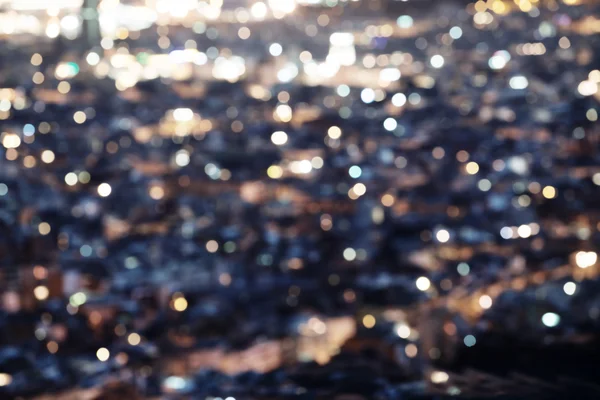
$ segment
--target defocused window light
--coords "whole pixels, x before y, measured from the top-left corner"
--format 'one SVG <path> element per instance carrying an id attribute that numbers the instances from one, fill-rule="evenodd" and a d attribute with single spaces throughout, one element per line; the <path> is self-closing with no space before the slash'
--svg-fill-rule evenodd
<path id="1" fill-rule="evenodd" d="M 388 118 L 384 121 L 383 125 L 386 130 L 392 132 L 390 131 L 394 131 L 397 128 L 398 124 L 396 120 L 393 118 Z"/>
<path id="2" fill-rule="evenodd" d="M 343 252 L 343 256 L 346 261 L 351 261 L 355 260 L 356 256 L 356 251 L 352 248 L 346 248 Z"/>
<path id="3" fill-rule="evenodd" d="M 478 182 L 478 188 L 482 191 L 488 191 L 490 190 L 492 186 L 491 182 L 487 179 L 483 179 Z"/>
<path id="4" fill-rule="evenodd" d="M 349 176 L 355 179 L 359 178 L 361 176 L 362 172 L 361 168 L 358 166 L 355 165 L 349 168 Z"/>
<path id="5" fill-rule="evenodd" d="M 185 150 L 181 150 L 176 153 L 175 160 L 175 162 L 178 166 L 183 167 L 187 166 L 190 162 L 190 157 L 189 153 Z"/>
<path id="6" fill-rule="evenodd" d="M 96 355 L 99 361 L 104 362 L 108 360 L 110 356 L 110 353 L 108 349 L 104 348 L 101 348 L 97 350 Z"/>
<path id="7" fill-rule="evenodd" d="M 468 174 L 473 175 L 477 174 L 479 170 L 479 166 L 476 162 L 470 161 L 466 166 L 466 170 Z"/>
<path id="8" fill-rule="evenodd" d="M 48 164 L 52 163 L 55 159 L 55 153 L 50 150 L 44 150 L 41 155 L 41 158 L 44 163 Z"/>
<path id="9" fill-rule="evenodd" d="M 549 313 L 545 313 L 542 317 L 542 322 L 545 326 L 550 327 L 556 327 L 560 322 L 560 317 L 557 313 L 547 312 Z"/>
<path id="10" fill-rule="evenodd" d="M 585 269 L 594 265 L 597 261 L 597 253 L 596 253 L 592 251 L 587 252 L 585 251 L 580 251 L 576 253 L 575 257 L 575 261 L 578 267 L 584 269 Z"/>
<path id="11" fill-rule="evenodd" d="M 268 9 L 265 3 L 261 2 L 257 2 L 252 5 L 250 9 L 250 12 L 253 17 L 257 19 L 263 19 L 267 16 Z"/>
<path id="12" fill-rule="evenodd" d="M 419 290 L 421 291 L 425 291 L 429 289 L 431 285 L 431 283 L 429 279 L 425 277 L 419 277 L 416 281 L 416 285 Z"/>
<path id="13" fill-rule="evenodd" d="M 552 199 L 556 197 L 556 189 L 552 186 L 547 186 L 543 188 L 542 193 L 544 197 L 548 199 Z"/>
<path id="14" fill-rule="evenodd" d="M 498 70 L 504 68 L 511 58 L 510 54 L 506 51 L 505 50 L 501 50 L 494 53 L 494 55 L 489 59 L 488 63 L 490 68 L 496 70 Z"/>
<path id="15" fill-rule="evenodd" d="M 407 100 L 407 96 L 402 93 L 396 93 L 392 98 L 392 104 L 397 107 L 400 107 L 406 104 Z"/>
<path id="16" fill-rule="evenodd" d="M 276 145 L 281 146 L 279 145 L 284 145 L 288 140 L 288 136 L 285 132 L 281 131 L 275 131 L 271 136 L 271 141 Z"/>
<path id="17" fill-rule="evenodd" d="M 440 229 L 436 234 L 436 239 L 441 243 L 445 243 L 449 241 L 450 237 L 448 230 L 444 229 Z"/>
<path id="18" fill-rule="evenodd" d="M 322 157 L 316 156 L 311 160 L 311 164 L 314 169 L 319 169 L 323 167 L 324 165 L 324 161 Z"/>
<path id="19" fill-rule="evenodd" d="M 576 290 L 577 287 L 575 283 L 573 282 L 566 282 L 563 287 L 564 293 L 570 296 L 574 294 Z"/>
<path id="20" fill-rule="evenodd" d="M 272 56 L 276 56 L 274 57 L 281 55 L 283 50 L 282 46 L 278 43 L 274 43 L 269 46 L 269 52 Z"/>
<path id="21" fill-rule="evenodd" d="M 349 86 L 345 85 L 341 85 L 337 87 L 337 94 L 341 97 L 346 97 L 350 94 L 350 90 Z"/>
<path id="22" fill-rule="evenodd" d="M 413 26 L 413 19 L 411 16 L 407 15 L 403 15 L 399 17 L 398 17 L 396 22 L 397 22 L 398 27 L 403 28 L 409 28 Z"/>
<path id="23" fill-rule="evenodd" d="M 385 82 L 394 82 L 400 79 L 401 75 L 401 73 L 399 69 L 395 68 L 384 68 L 380 73 L 380 80 L 381 80 Z"/>
<path id="24" fill-rule="evenodd" d="M 527 238 L 531 236 L 531 228 L 527 225 L 524 224 L 519 226 L 517 231 L 519 236 L 522 238 Z"/>
<path id="25" fill-rule="evenodd" d="M 93 52 L 90 52 L 86 57 L 86 61 L 89 65 L 94 66 L 96 66 L 100 61 L 100 57 L 97 53 Z"/>
<path id="26" fill-rule="evenodd" d="M 341 137 L 342 133 L 342 132 L 340 128 L 336 126 L 333 126 L 328 129 L 328 136 L 332 139 L 338 139 Z"/>
<path id="27" fill-rule="evenodd" d="M 578 92 L 583 96 L 590 96 L 596 94 L 598 91 L 598 85 L 597 83 L 590 80 L 586 80 L 581 82 L 578 86 Z"/>
<path id="28" fill-rule="evenodd" d="M 372 103 L 375 99 L 375 93 L 373 89 L 370 88 L 366 88 L 361 91 L 361 99 L 364 103 L 368 104 Z"/>
<path id="29" fill-rule="evenodd" d="M 511 239 L 512 237 L 512 229 L 509 227 L 504 226 L 500 231 L 500 234 L 503 239 Z"/>
<path id="30" fill-rule="evenodd" d="M 559 39 L 559 44 L 560 48 L 564 49 L 568 49 L 571 45 L 571 43 L 569 39 L 565 36 L 564 36 Z"/>
<path id="31" fill-rule="evenodd" d="M 99 195 L 102 197 L 107 197 L 111 194 L 112 190 L 111 186 L 107 183 L 103 183 L 99 185 L 97 190 Z"/>
<path id="32" fill-rule="evenodd" d="M 280 166 L 276 165 L 271 165 L 267 170 L 267 175 L 272 179 L 278 179 L 282 177 L 283 175 L 283 170 Z"/>
<path id="33" fill-rule="evenodd" d="M 511 88 L 516 90 L 520 90 L 524 89 L 528 87 L 528 81 L 526 77 L 522 76 L 515 76 L 510 79 L 509 84 Z"/>
<path id="34" fill-rule="evenodd" d="M 491 308 L 492 304 L 492 300 L 490 296 L 486 295 L 484 295 L 479 298 L 479 304 L 483 309 L 487 309 Z"/>
<path id="35" fill-rule="evenodd" d="M 469 335 L 465 336 L 463 341 L 466 347 L 473 347 L 476 343 L 476 338 L 472 335 Z"/>
<path id="36" fill-rule="evenodd" d="M 451 28 L 449 32 L 450 36 L 454 39 L 459 39 L 461 36 L 462 38 L 463 33 L 462 29 L 458 26 L 455 26 Z"/>
<path id="37" fill-rule="evenodd" d="M 430 61 L 431 65 L 435 68 L 442 68 L 445 62 L 444 57 L 440 55 L 435 55 L 433 56 L 432 56 Z"/>
<path id="38" fill-rule="evenodd" d="M 354 192 L 359 196 L 361 196 L 365 194 L 366 192 L 366 186 L 362 183 L 357 183 L 353 188 Z"/>

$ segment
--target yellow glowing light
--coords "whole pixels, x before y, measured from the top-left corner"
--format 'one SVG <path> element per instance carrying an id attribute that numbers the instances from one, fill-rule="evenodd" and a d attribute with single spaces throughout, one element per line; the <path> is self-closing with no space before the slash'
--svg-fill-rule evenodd
<path id="1" fill-rule="evenodd" d="M 38 230 L 41 235 L 47 235 L 49 234 L 51 230 L 51 226 L 46 222 L 43 222 L 38 225 Z"/>
<path id="2" fill-rule="evenodd" d="M 23 159 L 23 163 L 26 168 L 31 168 L 35 167 L 36 163 L 36 161 L 34 157 L 30 155 L 28 156 L 27 156 Z"/>
<path id="3" fill-rule="evenodd" d="M 4 373 L 0 373 L 0 387 L 6 386 L 11 384 L 12 382 L 12 376 L 8 374 Z"/>
<path id="4" fill-rule="evenodd" d="M 597 253 L 596 253 L 592 251 L 587 252 L 585 251 L 580 251 L 576 253 L 575 258 L 576 263 L 579 268 L 585 269 L 596 264 L 597 260 Z"/>
<path id="5" fill-rule="evenodd" d="M 33 66 L 37 66 L 41 65 L 43 61 L 43 57 L 38 53 L 34 53 L 36 54 L 33 54 L 30 61 Z"/>
<path id="6" fill-rule="evenodd" d="M 387 206 L 385 207 L 390 207 L 394 204 L 395 200 L 394 196 L 390 194 L 386 194 L 382 196 L 381 201 L 382 205 Z"/>
<path id="7" fill-rule="evenodd" d="M 35 287 L 33 292 L 36 299 L 42 301 L 47 299 L 49 295 L 49 291 L 47 287 L 45 286 L 39 286 Z"/>
<path id="8" fill-rule="evenodd" d="M 97 350 L 96 355 L 99 361 L 103 362 L 107 361 L 110 357 L 110 353 L 109 350 L 103 347 Z"/>
<path id="9" fill-rule="evenodd" d="M 181 312 L 185 311 L 187 309 L 188 305 L 188 304 L 187 300 L 183 297 L 178 297 L 180 298 L 175 299 L 173 303 L 173 306 L 176 311 Z"/>
<path id="10" fill-rule="evenodd" d="M 431 375 L 431 382 L 435 384 L 441 384 L 447 382 L 449 378 L 449 376 L 446 372 L 440 371 L 433 371 Z"/>
<path id="11" fill-rule="evenodd" d="M 531 11 L 532 7 L 532 4 L 527 0 L 522 0 L 519 5 L 520 8 L 522 12 L 527 12 Z"/>
<path id="12" fill-rule="evenodd" d="M 35 84 L 41 84 L 44 82 L 45 78 L 43 73 L 38 71 L 33 75 L 32 80 Z"/>
<path id="13" fill-rule="evenodd" d="M 376 323 L 376 321 L 375 317 L 369 314 L 368 314 L 364 316 L 362 321 L 364 326 L 368 329 L 370 329 L 374 327 Z"/>
<path id="14" fill-rule="evenodd" d="M 151 198 L 155 200 L 159 200 L 163 198 L 165 193 L 163 188 L 161 186 L 155 185 L 149 189 L 149 194 Z"/>
<path id="15" fill-rule="evenodd" d="M 8 149 L 6 152 L 6 156 L 7 160 L 13 161 L 17 159 L 18 155 L 18 152 L 14 149 Z"/>
<path id="16" fill-rule="evenodd" d="M 475 162 L 471 161 L 473 162 L 469 162 L 466 166 L 466 170 L 468 174 L 473 175 L 477 174 L 479 170 L 479 165 Z"/>
<path id="17" fill-rule="evenodd" d="M 578 92 L 583 96 L 590 96 L 596 94 L 598 91 L 598 85 L 597 83 L 590 80 L 583 80 L 578 86 Z"/>
<path id="18" fill-rule="evenodd" d="M 52 163 L 55 159 L 55 155 L 53 151 L 49 150 L 44 150 L 41 155 L 41 158 L 44 163 L 48 164 Z"/>
<path id="19" fill-rule="evenodd" d="M 362 183 L 356 183 L 352 189 L 356 195 L 361 196 L 365 194 L 366 192 L 366 186 Z"/>
<path id="20" fill-rule="evenodd" d="M 487 10 L 487 6 L 485 1 L 481 0 L 480 0 L 476 2 L 474 7 L 477 12 L 484 12 Z"/>
<path id="21" fill-rule="evenodd" d="M 328 129 L 328 136 L 332 139 L 338 139 L 341 137 L 342 133 L 342 132 L 340 128 L 336 126 L 333 126 Z"/>
<path id="22" fill-rule="evenodd" d="M 542 190 L 542 194 L 545 198 L 549 199 L 552 199 L 556 197 L 556 189 L 552 186 L 547 186 Z"/>
<path id="23" fill-rule="evenodd" d="M 272 179 L 277 179 L 281 178 L 283 174 L 283 170 L 280 166 L 276 165 L 271 165 L 267 170 L 267 175 Z"/>
<path id="24" fill-rule="evenodd" d="M 13 133 L 4 133 L 2 136 L 2 145 L 7 149 L 13 149 L 19 147 L 21 143 L 21 139 L 17 134 Z"/>
<path id="25" fill-rule="evenodd" d="M 87 119 L 87 118 L 86 114 L 82 111 L 79 111 L 75 112 L 73 117 L 74 121 L 78 124 L 84 124 Z"/>
<path id="26" fill-rule="evenodd" d="M 130 333 L 132 334 L 129 334 L 127 339 L 129 344 L 133 346 L 134 346 L 138 345 L 141 341 L 141 338 L 139 334 L 135 333 Z"/>
<path id="27" fill-rule="evenodd" d="M 63 81 L 59 83 L 57 87 L 58 92 L 62 94 L 67 94 L 71 90 L 71 86 L 68 81 Z"/>
<path id="28" fill-rule="evenodd" d="M 495 13 L 500 14 L 504 14 L 507 10 L 507 8 L 503 1 L 495 1 L 492 5 L 492 9 Z"/>

